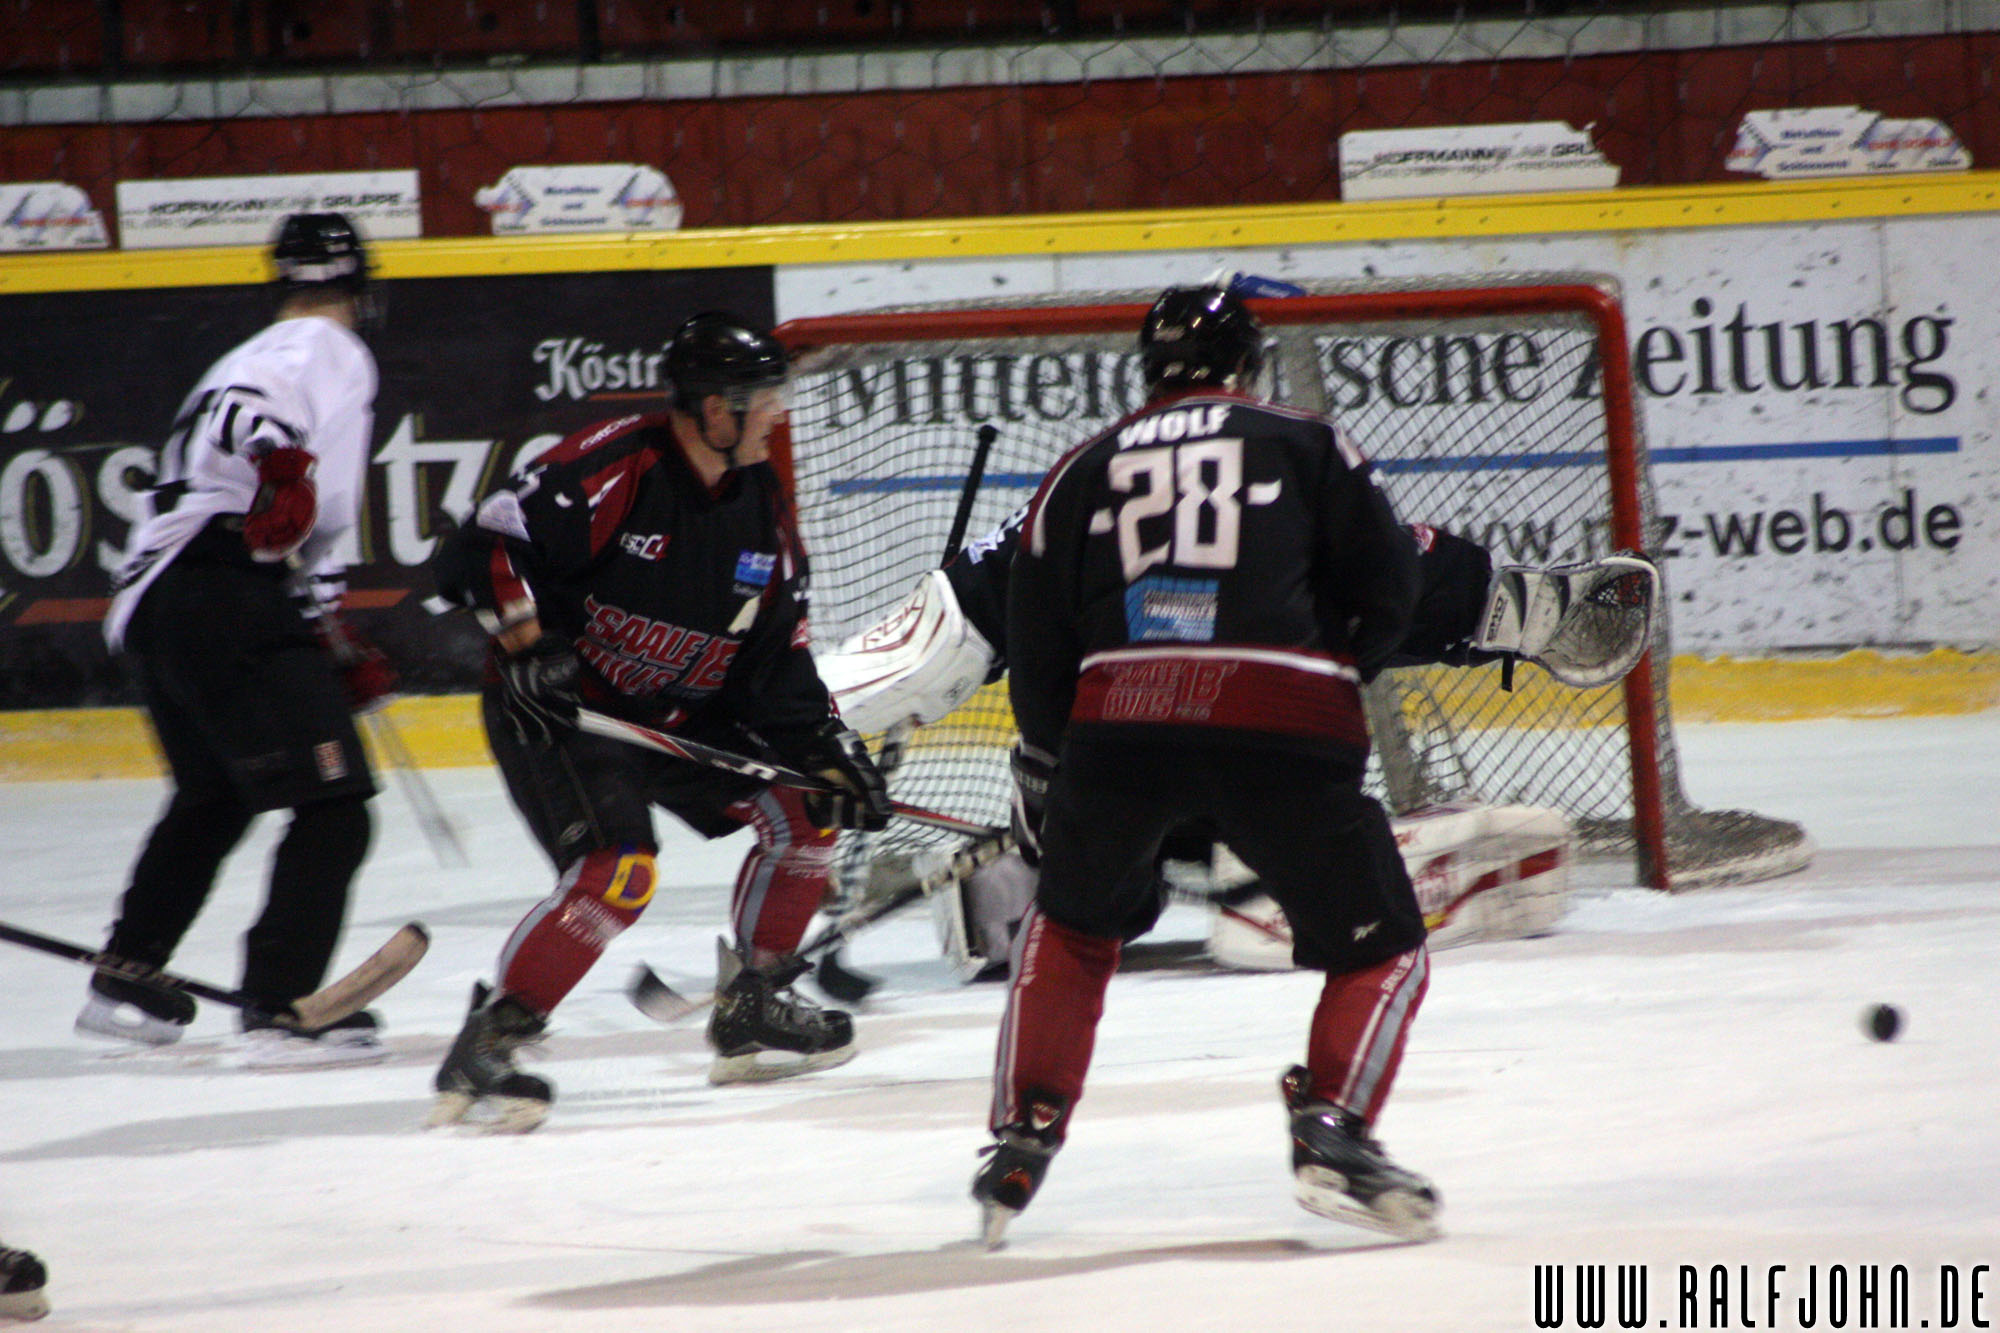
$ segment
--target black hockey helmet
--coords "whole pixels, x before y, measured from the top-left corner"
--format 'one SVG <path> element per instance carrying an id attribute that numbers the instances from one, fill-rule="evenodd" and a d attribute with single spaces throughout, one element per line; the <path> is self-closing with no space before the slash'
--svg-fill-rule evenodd
<path id="1" fill-rule="evenodd" d="M 337 213 L 298 213 L 285 217 L 273 243 L 272 258 L 279 284 L 288 291 L 330 288 L 358 295 L 367 285 L 370 266 L 368 252 L 358 233 L 344 215 Z"/>
<path id="2" fill-rule="evenodd" d="M 1167 288 L 1147 313 L 1138 339 L 1145 380 L 1150 389 L 1164 384 L 1221 385 L 1238 376 L 1252 377 L 1262 365 L 1264 336 L 1262 328 L 1240 298 L 1222 287 Z"/>
<path id="3" fill-rule="evenodd" d="M 752 392 L 785 385 L 790 365 L 784 348 L 774 337 L 724 312 L 708 311 L 689 317 L 674 333 L 665 361 L 665 376 L 673 388 L 677 406 L 692 412 L 702 397 L 721 394 L 734 412 L 746 411 Z"/>

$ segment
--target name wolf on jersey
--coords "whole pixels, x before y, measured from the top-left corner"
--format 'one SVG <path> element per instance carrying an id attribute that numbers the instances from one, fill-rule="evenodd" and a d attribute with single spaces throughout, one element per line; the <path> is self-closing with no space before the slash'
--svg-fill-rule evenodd
<path id="1" fill-rule="evenodd" d="M 1120 430 L 1118 440 L 1121 449 L 1163 442 L 1210 437 L 1220 431 L 1231 409 L 1231 404 L 1221 403 L 1193 407 L 1185 410 L 1164 412 L 1144 418 Z"/>
<path id="2" fill-rule="evenodd" d="M 692 695 L 706 694 L 719 688 L 741 644 L 735 640 L 656 620 L 586 597 L 588 617 L 581 654 L 601 676 L 624 694 L 655 694 L 672 687 Z"/>

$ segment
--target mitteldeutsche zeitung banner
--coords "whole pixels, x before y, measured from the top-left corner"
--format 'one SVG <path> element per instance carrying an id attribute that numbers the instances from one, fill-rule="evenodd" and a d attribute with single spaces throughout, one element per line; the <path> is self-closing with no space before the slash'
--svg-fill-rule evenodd
<path id="1" fill-rule="evenodd" d="M 1585 271 L 1613 275 L 1622 283 L 1633 371 L 1661 509 L 1650 545 L 1665 560 L 1677 653 L 1756 655 L 1781 650 L 1917 645 L 1988 647 L 2000 640 L 2000 382 L 2000 263 L 2000 215 L 1981 214 L 1825 223 L 1076 256 L 1054 261 L 961 261 L 781 267 L 777 303 L 785 318 L 844 312 L 851 293 L 865 292 L 870 308 L 989 297 L 1002 288 L 1025 299 L 1058 292 L 1143 291 L 1236 269 L 1294 282 L 1349 281 L 1363 274 L 1476 282 L 1485 274 Z M 1571 533 L 1477 518 L 1475 531 L 1502 563 L 1544 563 L 1585 554 Z M 1471 411 L 1470 385 L 1457 379 L 1443 388 Z M 1411 385 L 1375 385 L 1379 397 L 1418 393 Z M 1449 528 L 1462 515 L 1408 514 Z"/>

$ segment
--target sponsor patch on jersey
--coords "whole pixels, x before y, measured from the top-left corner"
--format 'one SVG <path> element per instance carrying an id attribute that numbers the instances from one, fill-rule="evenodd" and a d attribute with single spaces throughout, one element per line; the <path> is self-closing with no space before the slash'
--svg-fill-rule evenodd
<path id="1" fill-rule="evenodd" d="M 313 752 L 320 779 L 324 782 L 335 782 L 347 776 L 348 770 L 342 747 L 338 741 L 326 741 L 315 745 Z"/>
<path id="2" fill-rule="evenodd" d="M 746 551 L 739 555 L 734 577 L 738 584 L 761 590 L 770 583 L 775 566 L 776 554 Z"/>
<path id="3" fill-rule="evenodd" d="M 631 532 L 625 532 L 620 535 L 620 545 L 627 553 L 648 561 L 656 561 L 661 559 L 670 540 L 670 534 L 643 534 Z"/>
<path id="4" fill-rule="evenodd" d="M 1149 575 L 1128 586 L 1125 604 L 1128 642 L 1212 642 L 1215 638 L 1219 588 L 1217 580 L 1177 578 Z"/>

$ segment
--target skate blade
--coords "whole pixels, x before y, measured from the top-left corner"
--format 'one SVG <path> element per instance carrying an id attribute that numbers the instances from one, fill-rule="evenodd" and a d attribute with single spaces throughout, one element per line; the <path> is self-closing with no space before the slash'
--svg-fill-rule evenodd
<path id="1" fill-rule="evenodd" d="M 458 1092 L 438 1093 L 425 1125 L 426 1129 L 457 1127 L 467 1134 L 499 1135 L 528 1133 L 540 1126 L 549 1115 L 550 1103 L 532 1098 L 500 1097 L 477 1098 L 470 1094 Z"/>
<path id="2" fill-rule="evenodd" d="M 1435 1239 L 1442 1233 L 1436 1220 L 1437 1204 L 1408 1190 L 1389 1190 L 1378 1196 L 1372 1206 L 1366 1206 L 1345 1192 L 1345 1178 L 1327 1167 L 1302 1167 L 1296 1176 L 1295 1197 L 1301 1207 L 1315 1215 L 1384 1233 L 1405 1241 L 1422 1242 Z"/>
<path id="3" fill-rule="evenodd" d="M 50 1312 L 50 1305 L 44 1289 L 30 1291 L 0 1294 L 0 1318 L 18 1321 L 31 1321 L 43 1318 Z"/>
<path id="4" fill-rule="evenodd" d="M 981 1234 L 980 1239 L 985 1248 L 990 1251 L 1003 1248 L 1006 1242 L 1005 1231 L 1013 1219 L 1019 1215 L 1019 1211 L 993 1202 L 982 1202 Z"/>
<path id="5" fill-rule="evenodd" d="M 186 1031 L 186 1025 L 178 1024 L 146 1014 L 135 1006 L 122 1005 L 93 996 L 74 1022 L 74 1032 L 90 1039 L 132 1043 L 148 1047 L 162 1047 L 178 1042 Z"/>
<path id="6" fill-rule="evenodd" d="M 835 1050 L 801 1056 L 797 1053 L 765 1050 L 732 1057 L 718 1055 L 711 1066 L 708 1081 L 713 1085 L 775 1081 L 845 1064 L 857 1054 L 857 1047 L 851 1043 Z"/>
<path id="7" fill-rule="evenodd" d="M 289 1039 L 245 1042 L 239 1053 L 240 1064 L 245 1069 L 262 1073 L 353 1067 L 380 1063 L 389 1057 L 389 1049 L 378 1042 L 335 1042 Z"/>

